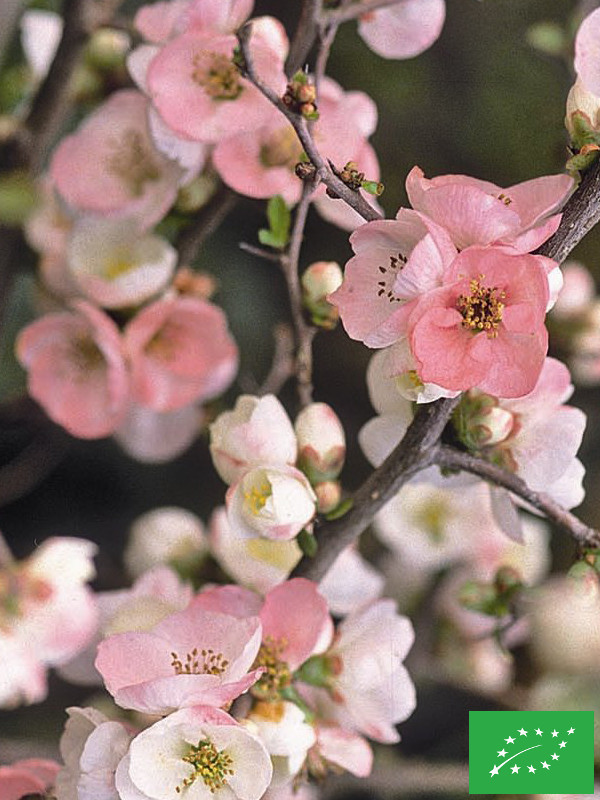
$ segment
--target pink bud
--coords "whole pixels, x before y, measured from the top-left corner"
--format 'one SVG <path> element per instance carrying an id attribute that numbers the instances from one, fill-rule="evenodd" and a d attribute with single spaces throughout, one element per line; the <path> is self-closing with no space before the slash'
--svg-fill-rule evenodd
<path id="1" fill-rule="evenodd" d="M 314 484 L 335 479 L 341 471 L 345 457 L 345 438 L 342 426 L 335 412 L 325 403 L 313 403 L 304 409 L 298 416 L 295 423 L 295 431 L 298 442 L 298 465 Z"/>
<path id="2" fill-rule="evenodd" d="M 327 296 L 335 291 L 341 285 L 343 278 L 342 270 L 337 262 L 319 261 L 309 266 L 302 276 L 301 280 L 303 291 L 304 303 L 307 309 L 311 312 L 314 322 L 325 327 L 332 327 L 336 324 L 339 314 L 338 309 L 327 301 Z"/>
<path id="3" fill-rule="evenodd" d="M 325 481 L 316 484 L 313 488 L 317 497 L 317 507 L 319 512 L 326 514 L 334 510 L 339 504 L 341 500 L 341 484 L 337 481 Z"/>

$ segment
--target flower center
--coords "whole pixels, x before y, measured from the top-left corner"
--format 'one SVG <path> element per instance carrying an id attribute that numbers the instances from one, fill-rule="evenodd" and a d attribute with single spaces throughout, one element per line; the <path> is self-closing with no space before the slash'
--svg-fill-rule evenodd
<path id="1" fill-rule="evenodd" d="M 104 275 L 108 280 L 114 280 L 129 271 L 136 266 L 130 259 L 116 257 L 110 260 L 105 264 Z"/>
<path id="2" fill-rule="evenodd" d="M 390 303 L 397 302 L 401 302 L 402 298 L 397 296 L 393 290 L 393 287 L 397 276 L 397 272 L 403 268 L 407 262 L 407 257 L 398 251 L 397 256 L 390 256 L 388 266 L 378 266 L 378 270 L 382 277 L 377 284 L 378 288 L 377 293 L 379 297 L 386 296 Z"/>
<path id="3" fill-rule="evenodd" d="M 235 100 L 243 90 L 238 69 L 229 57 L 222 53 L 203 51 L 194 56 L 193 61 L 194 69 L 192 73 L 192 78 L 195 83 L 202 87 L 208 96 L 218 100 Z"/>
<path id="4" fill-rule="evenodd" d="M 259 680 L 251 688 L 251 693 L 260 700 L 273 701 L 280 699 L 280 691 L 291 685 L 292 673 L 286 661 L 282 660 L 281 655 L 289 643 L 285 638 L 275 639 L 267 635 L 261 645 L 252 668 L 265 667 L 266 671 Z"/>
<path id="5" fill-rule="evenodd" d="M 197 746 L 192 745 L 186 755 L 182 756 L 182 760 L 187 763 L 193 768 L 193 772 L 178 785 L 175 790 L 179 793 L 193 784 L 197 779 L 201 779 L 212 794 L 227 785 L 228 777 L 234 774 L 232 767 L 233 762 L 230 756 L 223 751 L 218 751 L 209 739 L 199 740 Z"/>
<path id="6" fill-rule="evenodd" d="M 280 167 L 286 167 L 292 171 L 297 163 L 301 159 L 302 151 L 295 133 L 292 127 L 289 125 L 278 129 L 272 133 L 261 147 L 260 156 L 261 164 L 267 168 Z"/>
<path id="7" fill-rule="evenodd" d="M 171 653 L 172 658 L 171 665 L 174 669 L 176 675 L 191 674 L 203 674 L 220 675 L 225 672 L 229 662 L 221 652 L 216 653 L 211 649 L 201 649 L 195 648 L 186 654 L 185 662 L 184 663 L 176 652 Z"/>
<path id="8" fill-rule="evenodd" d="M 47 602 L 53 593 L 52 587 L 42 579 L 29 576 L 26 571 L 18 569 L 0 569 L 0 632 L 8 633 L 11 628 L 11 624 L 25 615 L 31 606 Z"/>
<path id="9" fill-rule="evenodd" d="M 272 488 L 269 482 L 265 481 L 258 487 L 254 486 L 249 490 L 243 492 L 244 500 L 251 513 L 256 516 L 258 515 L 265 505 L 267 501 L 272 494 Z"/>
<path id="10" fill-rule="evenodd" d="M 469 285 L 470 295 L 459 295 L 456 306 L 463 319 L 462 326 L 477 333 L 485 331 L 489 338 L 495 338 L 497 334 L 497 329 L 502 319 L 506 296 L 505 291 L 499 291 L 497 287 L 487 287 L 480 285 L 485 275 L 481 275 L 477 278 L 471 279 Z"/>
<path id="11" fill-rule="evenodd" d="M 71 348 L 71 359 L 80 374 L 77 376 L 83 380 L 88 380 L 90 372 L 98 369 L 105 364 L 105 359 L 103 353 L 90 335 L 82 334 L 73 340 Z"/>
<path id="12" fill-rule="evenodd" d="M 130 129 L 124 132 L 120 138 L 113 141 L 114 152 L 107 161 L 107 170 L 122 180 L 130 194 L 134 197 L 139 197 L 143 194 L 146 183 L 160 180 L 160 171 L 153 158 L 150 149 L 146 146 L 142 134 L 138 131 Z"/>

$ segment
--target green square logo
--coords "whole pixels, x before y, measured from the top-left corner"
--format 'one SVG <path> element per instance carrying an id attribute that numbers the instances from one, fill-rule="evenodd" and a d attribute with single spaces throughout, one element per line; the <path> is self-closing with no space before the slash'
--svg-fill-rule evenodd
<path id="1" fill-rule="evenodd" d="M 594 711 L 470 711 L 469 716 L 469 794 L 590 794 L 594 794 Z"/>

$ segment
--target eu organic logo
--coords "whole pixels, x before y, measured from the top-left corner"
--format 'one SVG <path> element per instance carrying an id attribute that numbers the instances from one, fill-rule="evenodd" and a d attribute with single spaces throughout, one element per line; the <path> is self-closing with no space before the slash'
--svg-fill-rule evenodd
<path id="1" fill-rule="evenodd" d="M 497 711 L 475 712 L 469 713 L 469 794 L 594 794 L 594 720 L 592 711 Z"/>

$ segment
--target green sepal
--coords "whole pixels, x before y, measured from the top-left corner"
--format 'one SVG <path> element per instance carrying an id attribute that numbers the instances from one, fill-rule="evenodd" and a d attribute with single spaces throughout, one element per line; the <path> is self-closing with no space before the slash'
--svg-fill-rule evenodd
<path id="1" fill-rule="evenodd" d="M 260 229 L 258 233 L 258 237 L 261 244 L 272 247 L 276 249 L 284 249 L 288 242 L 291 222 L 291 213 L 284 200 L 279 194 L 270 199 L 267 205 L 267 217 L 269 224 L 269 229 Z"/>
<path id="2" fill-rule="evenodd" d="M 316 555 L 318 548 L 318 544 L 315 537 L 304 528 L 298 535 L 296 540 L 303 554 L 311 558 L 312 558 Z"/>
<path id="3" fill-rule="evenodd" d="M 305 662 L 301 666 L 296 672 L 294 678 L 310 685 L 325 688 L 329 688 L 331 681 L 331 671 L 329 665 L 329 661 L 326 656 L 320 655 L 316 655 L 311 657 Z"/>
<path id="4" fill-rule="evenodd" d="M 297 83 L 303 85 L 308 85 L 308 77 L 306 73 L 302 70 L 298 70 L 292 77 L 292 82 Z"/>
<path id="5" fill-rule="evenodd" d="M 312 112 L 307 114 L 306 113 L 302 113 L 303 118 L 310 121 L 314 121 L 319 119 L 319 112 L 315 110 L 315 111 Z"/>
<path id="6" fill-rule="evenodd" d="M 307 723 L 312 724 L 315 719 L 315 714 L 313 711 L 302 698 L 294 686 L 291 685 L 284 688 L 279 692 L 282 699 L 293 703 L 301 709 L 305 716 Z"/>
<path id="7" fill-rule="evenodd" d="M 361 183 L 361 188 L 366 192 L 372 195 L 379 197 L 383 192 L 385 188 L 383 184 L 375 181 L 364 180 Z"/>
<path id="8" fill-rule="evenodd" d="M 353 498 L 347 498 L 340 503 L 334 510 L 325 515 L 325 519 L 328 521 L 332 521 L 342 517 L 353 507 L 354 503 Z"/>

